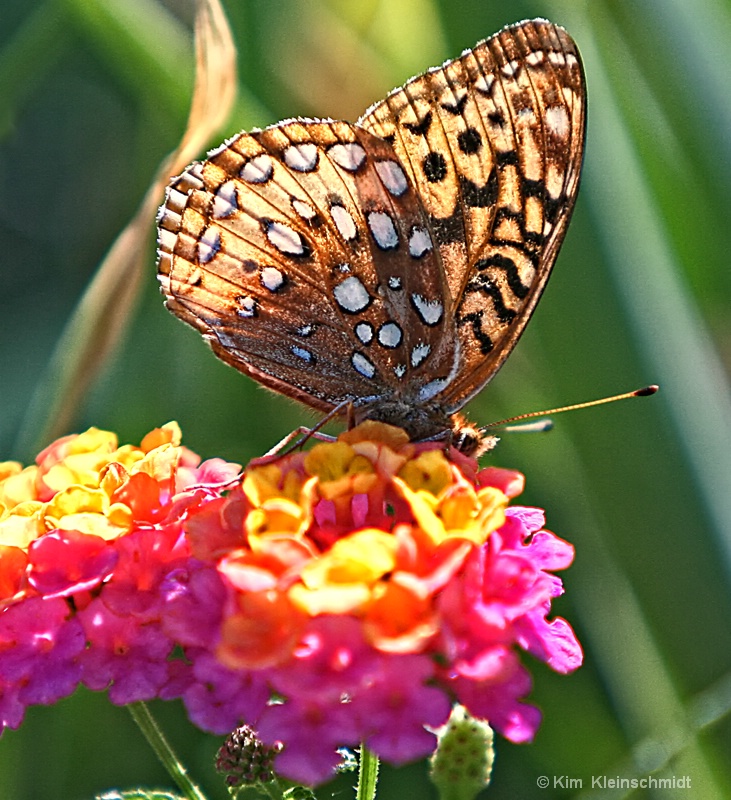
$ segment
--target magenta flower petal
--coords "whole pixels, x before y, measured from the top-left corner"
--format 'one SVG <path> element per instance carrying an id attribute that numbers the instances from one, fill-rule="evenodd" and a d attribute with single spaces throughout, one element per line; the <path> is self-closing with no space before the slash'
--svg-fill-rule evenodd
<path id="1" fill-rule="evenodd" d="M 271 685 L 280 693 L 289 697 L 307 698 L 310 702 L 320 697 L 327 701 L 337 701 L 343 694 L 354 695 L 380 671 L 381 658 L 367 643 L 363 635 L 362 627 L 356 619 L 350 617 L 325 616 L 312 620 L 293 655 L 292 662 L 281 668 L 273 670 L 270 675 Z"/>
<path id="2" fill-rule="evenodd" d="M 451 702 L 443 690 L 425 684 L 433 677 L 434 666 L 427 656 L 393 656 L 384 658 L 377 681 L 353 701 L 361 716 L 366 742 L 369 748 L 387 761 L 398 764 L 424 757 L 432 753 L 436 744 L 435 735 L 424 727 L 437 728 L 447 722 L 451 709 Z"/>
<path id="3" fill-rule="evenodd" d="M 226 598 L 226 589 L 218 572 L 213 568 L 189 559 L 186 566 L 170 571 L 160 585 L 160 598 L 164 606 L 162 624 L 166 634 L 180 644 L 189 647 L 210 647 L 215 644 L 223 612 L 223 605 Z"/>
<path id="4" fill-rule="evenodd" d="M 201 728 L 210 732 L 220 734 L 228 733 L 242 724 L 255 726 L 269 699 L 271 691 L 264 676 L 254 672 L 245 672 L 229 669 L 221 665 L 212 654 L 202 650 L 194 659 L 193 672 L 193 680 L 183 693 L 183 700 L 187 711 L 192 721 Z"/>
<path id="5" fill-rule="evenodd" d="M 356 717 L 349 703 L 308 703 L 306 699 L 298 701 L 271 705 L 266 708 L 257 724 L 257 732 L 264 743 L 272 745 L 279 741 L 285 742 L 285 749 L 277 757 L 275 763 L 276 771 L 292 780 L 307 785 L 316 785 L 332 778 L 341 759 L 336 750 L 341 746 L 356 746 L 360 740 Z"/>
<path id="6" fill-rule="evenodd" d="M 0 681 L 0 735 L 5 728 L 17 729 L 23 721 L 25 714 L 25 704 L 20 701 L 19 696 L 20 686 Z"/>
<path id="7" fill-rule="evenodd" d="M 69 608 L 62 599 L 31 598 L 24 602 L 7 608 L 0 617 L 0 681 L 21 686 L 17 697 L 24 705 L 39 704 L 50 704 L 74 692 L 82 672 L 76 660 L 86 645 L 83 632 L 77 619 L 69 618 Z"/>
<path id="8" fill-rule="evenodd" d="M 101 599 L 96 599 L 77 615 L 84 628 L 90 647 L 79 657 L 83 670 L 82 680 L 87 687 L 94 690 L 108 689 L 111 702 L 119 705 L 154 698 L 168 679 L 168 669 L 167 660 L 172 650 L 173 644 L 157 623 L 144 623 L 132 615 L 121 617 L 109 610 Z"/>
<path id="9" fill-rule="evenodd" d="M 67 596 L 99 586 L 112 572 L 118 560 L 118 553 L 100 537 L 71 530 L 65 531 L 55 530 L 32 542 L 29 549 L 29 559 L 30 565 L 28 580 L 38 593 L 46 597 Z"/>
<path id="10" fill-rule="evenodd" d="M 490 669 L 482 672 L 488 677 L 484 680 L 456 677 L 453 682 L 453 688 L 457 697 L 473 716 L 487 720 L 493 728 L 511 741 L 518 743 L 531 741 L 540 724 L 541 718 L 540 710 L 519 701 L 532 689 L 530 675 L 520 663 L 513 652 L 505 648 L 499 648 L 494 651 Z"/>
<path id="11" fill-rule="evenodd" d="M 537 610 L 521 619 L 516 626 L 517 642 L 526 650 L 536 657 L 544 661 L 557 672 L 564 674 L 571 672 L 580 667 L 583 661 L 583 651 L 573 630 L 567 621 L 558 617 L 548 622 L 544 611 Z"/>

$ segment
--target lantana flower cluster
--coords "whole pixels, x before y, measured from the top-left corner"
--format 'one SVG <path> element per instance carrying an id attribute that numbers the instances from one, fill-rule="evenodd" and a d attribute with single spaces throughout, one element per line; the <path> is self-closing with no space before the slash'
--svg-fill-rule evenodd
<path id="1" fill-rule="evenodd" d="M 240 466 L 215 459 L 203 462 L 180 444 L 180 432 L 174 423 L 150 432 L 138 446 L 118 446 L 115 435 L 94 429 L 58 440 L 38 456 L 35 466 L 0 464 L 0 723 L 17 728 L 28 705 L 53 703 L 80 685 L 107 692 L 112 703 L 181 698 L 193 723 L 208 731 L 224 735 L 241 725 L 251 726 L 265 744 L 276 745 L 276 772 L 300 783 L 317 784 L 331 777 L 340 759 L 337 748 L 363 743 L 383 759 L 397 764 L 430 755 L 437 744 L 433 730 L 445 723 L 455 700 L 513 742 L 530 741 L 540 724 L 540 711 L 523 701 L 532 685 L 519 653 L 524 650 L 563 674 L 581 665 L 581 649 L 567 621 L 548 617 L 552 599 L 563 593 L 562 582 L 552 573 L 571 564 L 573 547 L 544 529 L 543 511 L 508 504 L 523 488 L 523 475 L 494 467 L 478 470 L 476 463 L 439 443 L 410 443 L 403 430 L 368 421 L 337 438 L 288 455 L 255 461 L 239 476 Z"/>

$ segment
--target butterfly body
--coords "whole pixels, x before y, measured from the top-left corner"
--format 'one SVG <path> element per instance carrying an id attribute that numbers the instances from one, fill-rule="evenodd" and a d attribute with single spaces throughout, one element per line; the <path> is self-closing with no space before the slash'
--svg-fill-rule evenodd
<path id="1" fill-rule="evenodd" d="M 221 359 L 267 386 L 325 413 L 350 406 L 354 420 L 375 419 L 404 427 L 414 441 L 451 436 L 462 428 L 455 413 L 493 377 L 521 334 L 548 278 L 574 206 L 583 152 L 585 113 L 584 79 L 574 43 L 562 29 L 538 19 L 508 28 L 456 59 L 415 78 L 367 111 L 356 124 L 329 120 L 289 120 L 259 131 L 237 135 L 172 181 L 159 217 L 159 276 L 169 310 L 198 329 Z M 464 449 L 473 450 L 473 435 L 468 434 Z"/>

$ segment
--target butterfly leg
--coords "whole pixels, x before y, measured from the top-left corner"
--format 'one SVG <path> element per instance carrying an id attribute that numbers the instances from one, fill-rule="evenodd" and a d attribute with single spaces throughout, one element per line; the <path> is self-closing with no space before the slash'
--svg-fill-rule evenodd
<path id="1" fill-rule="evenodd" d="M 315 428 L 309 428 L 305 426 L 300 426 L 291 432 L 270 449 L 262 456 L 252 460 L 250 464 L 254 466 L 259 466 L 285 456 L 300 447 L 310 438 L 314 438 L 320 441 L 331 442 L 335 441 L 335 437 L 322 433 Z M 290 444 L 293 440 L 295 444 Z"/>

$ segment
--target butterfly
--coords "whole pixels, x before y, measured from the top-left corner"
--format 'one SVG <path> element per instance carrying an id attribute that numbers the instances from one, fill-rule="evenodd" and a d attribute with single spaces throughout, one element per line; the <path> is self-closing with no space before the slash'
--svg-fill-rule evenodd
<path id="1" fill-rule="evenodd" d="M 370 418 L 402 427 L 414 441 L 444 439 L 471 455 L 485 448 L 486 435 L 457 413 L 495 374 L 514 347 L 535 308 L 562 244 L 576 199 L 584 150 L 586 101 L 585 80 L 577 47 L 565 30 L 543 19 L 511 25 L 450 61 L 413 78 L 367 110 L 357 122 L 291 118 L 267 128 L 233 136 L 171 182 L 158 216 L 158 273 L 167 308 L 199 331 L 219 358 L 268 387 L 324 413 L 348 413 L 355 424 Z"/>

